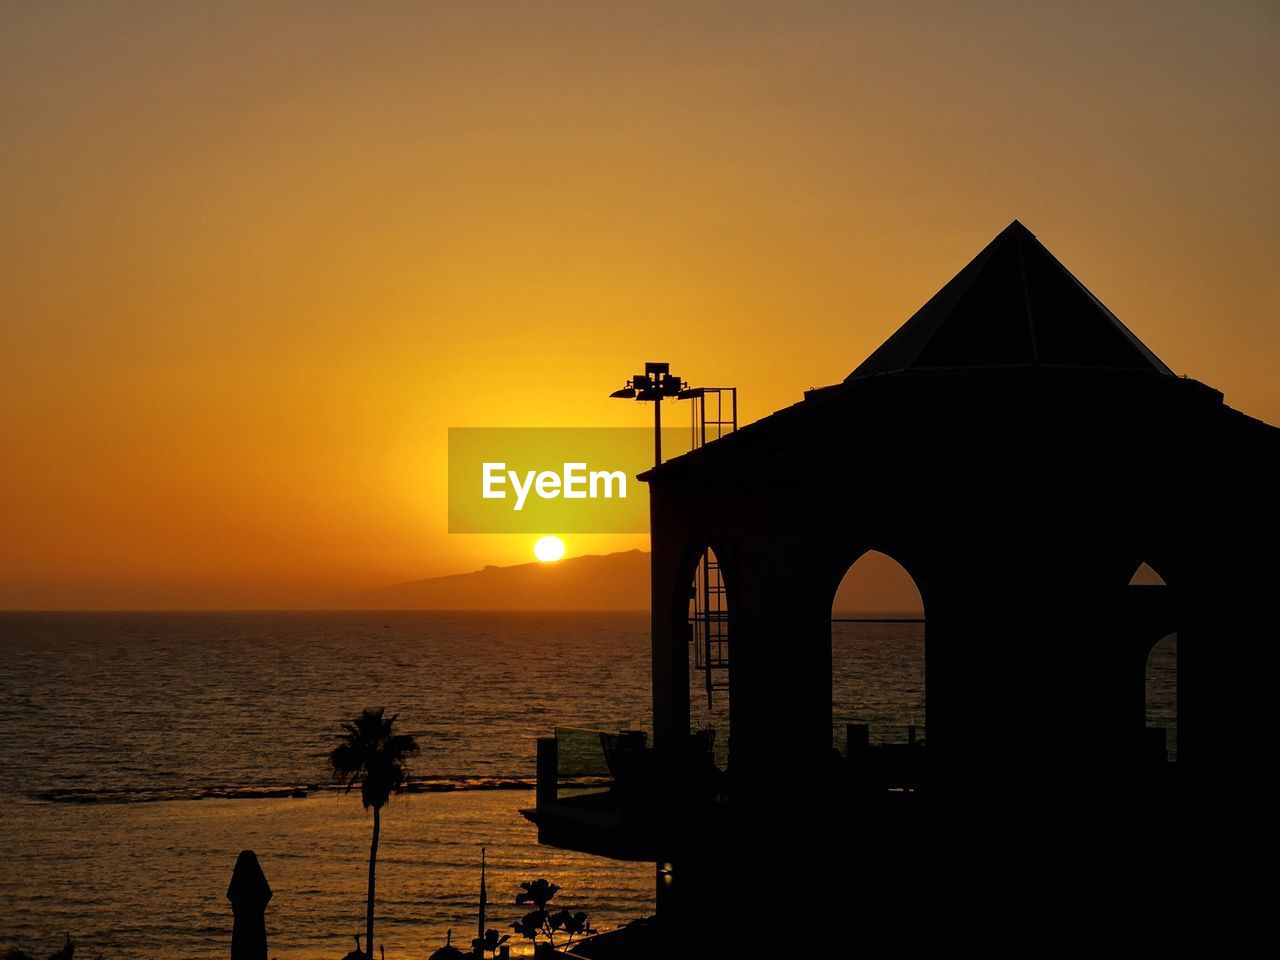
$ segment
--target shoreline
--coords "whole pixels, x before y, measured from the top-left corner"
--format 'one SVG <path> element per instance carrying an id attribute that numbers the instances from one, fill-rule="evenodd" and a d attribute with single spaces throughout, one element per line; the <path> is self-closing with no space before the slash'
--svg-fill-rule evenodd
<path id="1" fill-rule="evenodd" d="M 121 805 L 178 801 L 194 801 L 214 799 L 235 800 L 305 799 L 315 794 L 343 794 L 346 788 L 339 784 L 299 784 L 197 787 L 169 790 L 133 790 L 129 788 L 69 788 L 46 790 L 10 798 L 9 800 L 32 805 Z M 408 795 L 442 793 L 495 791 L 533 791 L 536 787 L 536 778 L 502 777 L 430 777 L 412 781 L 403 792 Z M 562 779 L 561 786 L 568 789 L 608 785 L 609 777 L 577 777 Z"/>
<path id="2" fill-rule="evenodd" d="M 350 951 L 353 933 L 362 932 L 370 821 L 358 798 L 328 789 L 308 798 L 210 798 L 212 802 L 173 801 L 101 804 L 0 804 L 0 824 L 13 843 L 9 876 L 0 879 L 0 894 L 8 904 L 6 927 L 0 934 L 0 955 L 12 944 L 41 957 L 60 947 L 63 933 L 70 932 L 87 958 L 100 954 L 104 960 L 137 960 L 158 955 L 208 960 L 225 957 L 233 919 L 225 895 L 238 850 L 254 849 L 274 893 L 267 915 L 270 956 L 288 960 L 331 960 Z M 653 912 L 653 865 L 609 862 L 537 844 L 536 831 L 518 812 L 526 797 L 515 790 L 428 791 L 393 801 L 384 812 L 382 849 L 379 859 L 378 915 L 388 959 L 429 956 L 452 929 L 455 942 L 475 930 L 481 847 L 488 848 L 489 925 L 505 931 L 525 910 L 513 902 L 520 883 L 542 876 L 562 886 L 565 906 L 587 911 L 598 928 L 611 929 Z"/>

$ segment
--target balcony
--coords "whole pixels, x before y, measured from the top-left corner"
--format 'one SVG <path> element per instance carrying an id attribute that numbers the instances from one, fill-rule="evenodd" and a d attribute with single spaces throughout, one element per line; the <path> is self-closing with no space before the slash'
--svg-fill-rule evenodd
<path id="1" fill-rule="evenodd" d="M 658 861 L 669 858 L 672 850 L 730 840 L 737 829 L 751 829 L 754 818 L 793 814 L 801 806 L 809 824 L 825 823 L 827 833 L 856 837 L 869 822 L 902 834 L 919 833 L 920 807 L 919 788 L 924 776 L 926 751 L 914 728 L 870 732 L 866 724 L 848 724 L 843 731 L 844 753 L 833 749 L 829 765 L 770 778 L 748 793 L 744 784 L 735 793 L 726 774 L 716 767 L 710 740 L 694 734 L 681 744 L 656 751 L 649 746 L 646 734 L 619 723 L 590 727 L 557 727 L 554 736 L 538 739 L 536 807 L 520 811 L 537 826 L 541 843 L 617 859 Z"/>
<path id="2" fill-rule="evenodd" d="M 538 826 L 539 842 L 618 859 L 655 860 L 657 844 L 657 755 L 648 745 L 648 735 L 625 724 L 603 724 L 589 727 L 557 727 L 553 737 L 540 738 L 537 743 L 537 778 L 536 807 L 520 812 Z"/>

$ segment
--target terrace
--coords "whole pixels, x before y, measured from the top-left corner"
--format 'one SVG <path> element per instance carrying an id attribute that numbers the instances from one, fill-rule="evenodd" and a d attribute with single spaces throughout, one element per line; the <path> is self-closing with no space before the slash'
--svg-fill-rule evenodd
<path id="1" fill-rule="evenodd" d="M 656 750 L 649 745 L 647 734 L 623 724 L 604 724 L 592 727 L 557 727 L 554 736 L 538 739 L 536 806 L 520 812 L 537 826 L 541 843 L 612 858 L 661 862 L 694 834 L 705 841 L 730 835 L 741 818 L 734 803 L 732 779 L 716 765 L 712 743 L 705 734 L 693 734 L 679 748 Z M 895 822 L 903 829 L 912 829 L 920 807 L 916 796 L 923 780 L 927 753 L 914 725 L 877 730 L 873 741 L 871 725 L 857 721 L 841 725 L 827 768 L 814 775 L 806 772 L 803 790 L 814 812 L 826 817 L 828 832 L 850 834 L 861 816 L 875 811 L 878 823 Z"/>

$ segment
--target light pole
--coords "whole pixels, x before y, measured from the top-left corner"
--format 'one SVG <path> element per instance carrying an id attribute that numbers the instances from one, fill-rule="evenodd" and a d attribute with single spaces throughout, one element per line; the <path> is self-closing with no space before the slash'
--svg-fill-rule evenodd
<path id="1" fill-rule="evenodd" d="M 677 396 L 684 386 L 679 377 L 670 373 L 668 362 L 646 362 L 644 372 L 627 381 L 624 387 L 610 394 L 611 398 L 628 399 L 654 403 L 655 423 L 655 466 L 662 464 L 661 441 L 661 402 L 664 398 Z"/>

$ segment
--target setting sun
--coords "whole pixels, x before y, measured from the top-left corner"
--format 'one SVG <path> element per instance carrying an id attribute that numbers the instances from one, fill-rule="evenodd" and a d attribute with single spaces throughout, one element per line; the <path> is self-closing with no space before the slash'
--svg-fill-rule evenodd
<path id="1" fill-rule="evenodd" d="M 534 544 L 534 553 L 537 559 L 542 562 L 554 562 L 559 560 L 565 555 L 565 545 L 559 537 L 549 535 L 541 538 Z"/>

